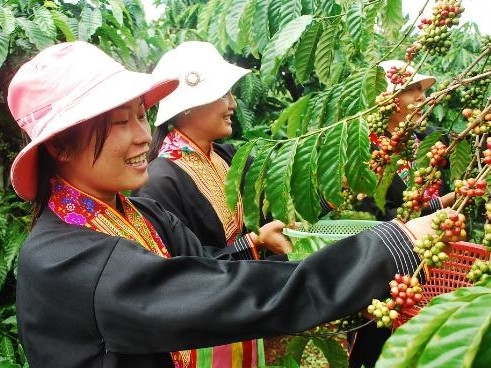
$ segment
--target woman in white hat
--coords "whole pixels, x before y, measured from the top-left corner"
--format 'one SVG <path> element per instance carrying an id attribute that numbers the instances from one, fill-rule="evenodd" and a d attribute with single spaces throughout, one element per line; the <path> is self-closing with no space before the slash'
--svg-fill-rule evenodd
<path id="1" fill-rule="evenodd" d="M 227 249 L 227 253 L 235 253 L 243 258 L 258 259 L 257 248 L 266 247 L 274 253 L 285 253 L 291 250 L 291 245 L 282 233 L 283 223 L 277 220 L 267 224 L 261 228 L 260 237 L 252 232 L 246 234 L 243 224 L 242 203 L 239 201 L 235 210 L 231 210 L 226 203 L 225 182 L 231 161 L 237 149 L 231 144 L 216 144 L 215 140 L 228 137 L 232 134 L 232 116 L 237 105 L 230 90 L 239 79 L 251 71 L 226 62 L 211 43 L 198 41 L 187 41 L 163 55 L 152 74 L 165 78 L 171 76 L 180 80 L 180 85 L 172 95 L 160 102 L 155 124 L 156 128 L 150 150 L 149 183 L 132 194 L 148 197 L 156 200 L 166 209 L 174 213 L 196 234 L 203 244 L 214 244 Z"/>
<path id="2" fill-rule="evenodd" d="M 436 81 L 435 77 L 418 73 L 414 68 L 403 61 L 397 60 L 389 60 L 379 63 L 386 73 L 387 88 L 386 93 L 393 93 L 398 91 L 404 87 L 404 89 L 397 94 L 397 108 L 390 117 L 386 130 L 385 136 L 389 138 L 398 126 L 400 122 L 404 122 L 407 116 L 412 114 L 412 120 L 416 121 L 422 116 L 422 112 L 419 108 L 426 98 L 426 92 Z M 407 189 L 408 183 L 410 178 L 409 171 L 413 169 L 413 162 L 407 162 L 398 169 L 398 175 L 395 175 L 393 180 L 386 193 L 386 200 L 385 211 L 381 211 L 377 206 L 372 198 L 368 198 L 364 200 L 362 205 L 357 207 L 360 210 L 372 213 L 376 216 L 378 220 L 389 220 L 397 216 L 397 208 L 401 207 L 403 203 L 403 191 Z M 439 209 L 452 206 L 454 198 L 453 192 L 440 196 L 436 193 L 429 202 L 428 206 L 422 210 L 422 214 L 429 214 Z M 392 72 L 401 72 L 403 69 L 407 75 L 407 78 L 411 78 L 410 82 L 406 84 L 402 83 L 395 84 L 389 76 Z M 380 136 L 373 133 L 369 136 L 372 144 L 372 149 L 378 149 L 380 146 Z M 418 142 L 424 138 L 424 134 L 417 133 L 414 138 Z"/>
<path id="3" fill-rule="evenodd" d="M 231 91 L 235 83 L 250 70 L 228 63 L 211 43 L 199 41 L 186 41 L 164 55 L 152 73 L 162 78 L 172 77 L 180 79 L 180 85 L 172 95 L 160 102 L 155 124 L 156 128 L 150 149 L 149 182 L 132 195 L 148 197 L 155 200 L 182 220 L 197 236 L 203 244 L 213 244 L 239 259 L 258 259 L 258 248 L 266 248 L 275 253 L 285 253 L 291 250 L 291 245 L 282 232 L 284 224 L 278 220 L 263 225 L 258 235 L 245 229 L 243 223 L 242 202 L 238 202 L 234 211 L 228 207 L 225 194 L 225 181 L 233 157 L 237 150 L 232 144 L 217 144 L 215 140 L 228 137 L 232 134 L 232 116 L 237 105 Z M 261 341 L 246 341 L 228 346 L 219 346 L 208 349 L 210 353 L 198 352 L 199 360 L 197 366 L 216 366 L 216 361 L 222 362 L 220 367 L 233 367 L 239 360 L 243 368 L 254 367 L 265 364 Z"/>
<path id="4" fill-rule="evenodd" d="M 301 263 L 240 261 L 210 257 L 193 233 L 176 218 L 153 201 L 142 198 L 127 198 L 120 192 L 135 189 L 148 180 L 146 155 L 151 138 L 145 110 L 176 88 L 177 81 L 129 71 L 96 47 L 81 41 L 48 47 L 20 68 L 8 87 L 8 104 L 13 117 L 32 140 L 15 158 L 11 171 L 12 184 L 18 195 L 34 204 L 34 225 L 20 252 L 17 280 L 16 307 L 19 334 L 30 367 L 139 368 L 185 367 L 189 362 L 170 352 L 300 331 L 359 310 L 388 294 L 388 283 L 395 273 L 412 274 L 417 268 L 420 259 L 412 250 L 412 233 L 419 237 L 431 231 L 429 217 L 406 223 L 390 222 L 321 250 Z"/>

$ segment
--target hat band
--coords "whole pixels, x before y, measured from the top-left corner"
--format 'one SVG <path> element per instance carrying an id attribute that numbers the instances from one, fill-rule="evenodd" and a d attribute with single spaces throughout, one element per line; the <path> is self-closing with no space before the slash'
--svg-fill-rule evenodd
<path id="1" fill-rule="evenodd" d="M 34 123 L 37 123 L 41 119 L 48 115 L 53 109 L 52 103 L 48 105 L 43 107 L 17 120 L 18 125 L 22 129 L 32 138 L 32 133 L 34 129 Z"/>

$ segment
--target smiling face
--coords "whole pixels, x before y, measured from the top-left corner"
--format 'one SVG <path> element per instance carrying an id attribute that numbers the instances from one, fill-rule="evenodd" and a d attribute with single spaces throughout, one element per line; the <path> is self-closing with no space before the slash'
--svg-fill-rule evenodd
<path id="1" fill-rule="evenodd" d="M 232 133 L 232 122 L 231 118 L 237 106 L 237 104 L 230 90 L 224 96 L 215 101 L 208 104 L 199 106 L 192 108 L 188 114 L 182 113 L 177 116 L 175 125 L 179 129 L 195 142 L 207 154 L 213 140 L 229 137 Z"/>
<path id="2" fill-rule="evenodd" d="M 89 142 L 74 151 L 66 152 L 59 152 L 53 156 L 57 157 L 57 168 L 59 175 L 80 190 L 93 196 L 111 205 L 115 205 L 115 193 L 127 190 L 132 190 L 141 186 L 148 180 L 146 156 L 151 138 L 149 125 L 147 121 L 145 110 L 142 100 L 138 98 L 110 111 L 101 118 L 97 118 L 96 123 L 105 124 L 100 121 L 106 119 L 107 129 L 107 135 L 98 156 L 94 159 L 94 153 L 97 149 L 96 135 L 91 133 L 91 129 L 83 130 L 84 137 L 76 137 L 81 142 Z M 51 152 L 55 149 L 52 144 Z"/>

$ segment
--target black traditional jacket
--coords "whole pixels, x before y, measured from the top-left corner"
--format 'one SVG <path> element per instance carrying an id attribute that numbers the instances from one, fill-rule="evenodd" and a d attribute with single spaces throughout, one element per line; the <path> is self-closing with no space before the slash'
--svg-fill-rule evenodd
<path id="1" fill-rule="evenodd" d="M 167 260 L 148 251 L 136 243 L 124 238 L 111 236 L 82 227 L 66 224 L 47 208 L 39 219 L 22 248 L 19 259 L 17 294 L 17 308 L 19 333 L 31 368 L 47 367 L 58 368 L 154 368 L 173 367 L 167 352 L 222 344 L 256 338 L 296 332 L 351 314 L 367 306 L 373 298 L 382 298 L 388 294 L 388 283 L 396 273 L 412 274 L 419 263 L 417 255 L 413 253 L 411 241 L 397 224 L 386 223 L 323 249 L 299 263 L 288 262 L 236 260 L 218 260 L 205 253 L 197 237 L 173 215 L 162 209 L 152 200 L 134 199 L 135 204 L 154 225 L 173 257 Z"/>
<path id="2" fill-rule="evenodd" d="M 167 210 L 173 213 L 191 229 L 204 245 L 212 245 L 216 247 L 225 248 L 227 244 L 222 224 L 209 200 L 202 194 L 193 180 L 183 169 L 169 159 L 158 157 L 149 164 L 148 169 L 150 180 L 142 187 L 132 193 L 132 195 L 150 198 L 157 201 Z M 233 157 L 237 150 L 233 145 L 213 143 L 213 150 L 230 165 Z M 230 252 L 242 252 L 247 245 L 239 243 L 227 250 Z"/>

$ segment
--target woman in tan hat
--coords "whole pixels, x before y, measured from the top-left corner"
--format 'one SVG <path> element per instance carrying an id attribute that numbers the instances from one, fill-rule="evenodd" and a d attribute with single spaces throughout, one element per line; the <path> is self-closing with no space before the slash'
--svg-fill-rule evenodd
<path id="1" fill-rule="evenodd" d="M 385 137 L 390 137 L 398 126 L 400 122 L 404 122 L 408 115 L 412 114 L 412 120 L 416 122 L 421 117 L 423 113 L 419 108 L 426 98 L 426 92 L 436 81 L 435 77 L 418 73 L 414 68 L 403 61 L 399 60 L 387 60 L 379 64 L 384 70 L 386 74 L 387 87 L 386 92 L 391 94 L 400 90 L 404 89 L 397 94 L 397 108 L 390 117 L 387 125 Z M 376 216 L 378 220 L 389 220 L 397 217 L 397 208 L 401 207 L 403 203 L 403 193 L 407 188 L 410 178 L 409 172 L 414 166 L 413 162 L 409 161 L 400 166 L 391 184 L 387 190 L 385 210 L 381 211 L 377 206 L 372 198 L 368 198 L 363 201 L 362 205 L 356 208 L 360 210 L 372 213 Z M 444 190 L 441 187 L 439 192 L 432 194 L 432 198 L 427 205 L 421 212 L 425 215 L 431 213 L 439 209 L 451 206 L 454 200 L 454 194 L 450 193 L 440 196 L 440 191 Z M 394 80 L 388 77 L 393 72 L 401 71 L 404 70 L 410 80 L 406 85 L 404 83 L 396 84 L 392 83 Z M 379 149 L 380 145 L 381 136 L 374 133 L 371 133 L 370 138 L 372 149 Z M 426 134 L 416 133 L 414 138 L 418 143 L 424 138 Z"/>
<path id="2" fill-rule="evenodd" d="M 183 223 L 152 200 L 126 197 L 120 192 L 135 189 L 148 180 L 146 155 L 151 138 L 145 110 L 173 91 L 178 82 L 129 71 L 96 47 L 81 41 L 48 47 L 20 68 L 9 85 L 8 104 L 13 117 L 32 140 L 15 159 L 11 170 L 12 184 L 18 195 L 34 204 L 33 227 L 21 250 L 19 261 L 16 300 L 19 333 L 30 367 L 139 368 L 185 367 L 189 362 L 170 352 L 300 331 L 363 309 L 374 299 L 388 295 L 388 282 L 396 273 L 411 274 L 417 269 L 419 258 L 412 250 L 414 239 L 431 231 L 429 218 L 421 218 L 407 223 L 389 222 L 323 249 L 301 262 L 261 262 L 212 257 L 196 237 Z"/>
<path id="3" fill-rule="evenodd" d="M 386 74 L 387 87 L 386 93 L 391 94 L 403 89 L 397 95 L 397 108 L 389 119 L 385 136 L 390 137 L 401 122 L 405 121 L 408 115 L 412 114 L 412 119 L 415 123 L 424 113 L 417 108 L 426 100 L 426 92 L 436 81 L 435 77 L 418 73 L 415 69 L 404 61 L 398 60 L 388 60 L 380 63 Z M 384 343 L 389 337 L 391 333 L 388 329 L 377 329 L 374 325 L 369 325 L 353 334 L 349 334 L 349 340 L 353 343 L 350 352 L 350 368 L 357 368 L 364 367 L 369 368 L 374 366 Z M 410 178 L 409 170 L 415 170 L 413 162 L 405 162 L 398 170 L 386 192 L 386 201 L 384 211 L 380 210 L 372 197 L 365 198 L 361 203 L 354 207 L 359 210 L 371 213 L 379 220 L 389 220 L 397 217 L 397 209 L 403 205 L 403 192 L 407 189 Z M 434 212 L 439 209 L 451 206 L 454 200 L 454 192 L 442 195 L 438 192 L 432 195 L 427 207 L 423 208 L 422 214 L 426 215 Z M 401 83 L 395 84 L 389 75 L 394 72 L 403 72 L 411 79 L 407 84 Z M 381 136 L 371 133 L 370 138 L 372 149 L 379 149 Z M 418 132 L 414 137 L 417 142 L 423 139 L 425 135 Z M 444 189 L 439 187 L 440 191 Z"/>

